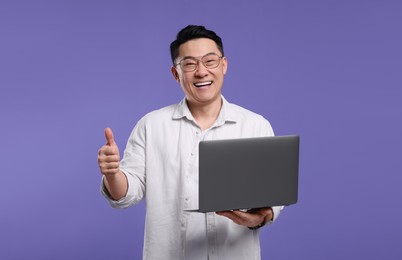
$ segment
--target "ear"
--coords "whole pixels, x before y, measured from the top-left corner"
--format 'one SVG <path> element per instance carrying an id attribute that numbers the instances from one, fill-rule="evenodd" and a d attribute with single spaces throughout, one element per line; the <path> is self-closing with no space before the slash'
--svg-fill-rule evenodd
<path id="1" fill-rule="evenodd" d="M 180 80 L 179 75 L 177 70 L 173 65 L 170 70 L 175 80 L 180 83 Z"/>
<path id="2" fill-rule="evenodd" d="M 227 70 L 228 66 L 228 62 L 226 57 L 223 57 L 222 60 L 222 64 L 223 74 L 226 75 Z"/>

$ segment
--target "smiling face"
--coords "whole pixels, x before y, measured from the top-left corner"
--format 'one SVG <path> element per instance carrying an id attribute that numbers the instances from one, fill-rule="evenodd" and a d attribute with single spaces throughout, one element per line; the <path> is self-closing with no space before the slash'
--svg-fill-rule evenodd
<path id="1" fill-rule="evenodd" d="M 186 42 L 179 47 L 179 55 L 175 63 L 177 64 L 183 59 L 191 57 L 198 59 L 198 67 L 193 71 L 189 72 L 183 71 L 180 65 L 177 65 L 171 68 L 171 72 L 175 78 L 180 84 L 186 96 L 188 103 L 193 106 L 206 105 L 215 103 L 220 105 L 221 99 L 221 91 L 223 84 L 225 74 L 227 70 L 227 62 L 226 58 L 222 58 L 218 66 L 212 69 L 207 69 L 199 59 L 207 54 L 216 54 L 220 57 L 222 55 L 214 41 L 207 38 L 201 38 L 195 39 Z"/>

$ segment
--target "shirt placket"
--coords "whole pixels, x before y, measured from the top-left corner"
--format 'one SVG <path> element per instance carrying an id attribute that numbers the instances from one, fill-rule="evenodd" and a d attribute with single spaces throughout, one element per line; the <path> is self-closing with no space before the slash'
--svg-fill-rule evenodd
<path id="1" fill-rule="evenodd" d="M 208 253 L 208 260 L 217 260 L 218 258 L 217 250 L 216 246 L 217 244 L 217 240 L 216 217 L 214 212 L 208 212 L 210 213 L 206 213 L 206 229 L 207 233 Z M 197 142 L 193 150 L 194 156 L 199 153 L 198 152 L 199 142 L 208 139 L 208 133 L 210 138 L 211 133 L 216 126 L 213 126 L 212 128 L 204 132 L 203 132 L 199 129 L 195 130 L 195 134 L 197 138 Z"/>
<path id="2" fill-rule="evenodd" d="M 214 212 L 210 212 L 206 214 L 207 231 L 208 247 L 208 259 L 211 260 L 217 260 L 218 258 L 218 254 L 216 246 L 217 244 L 216 222 L 216 217 Z"/>
<path id="3" fill-rule="evenodd" d="M 194 139 L 192 141 L 193 145 L 190 154 L 190 161 L 188 170 L 186 172 L 185 179 L 186 177 L 186 182 L 190 180 L 191 177 L 190 174 L 194 174 L 190 171 L 198 161 L 197 159 L 198 153 L 199 142 L 205 140 L 209 140 L 213 135 L 214 128 L 217 128 L 225 122 L 216 122 L 215 125 L 206 131 L 201 131 L 201 129 L 194 125 L 193 132 L 192 130 Z M 208 260 L 218 260 L 217 239 L 217 229 L 216 216 L 214 212 L 206 213 L 206 226 L 208 249 Z M 191 204 L 189 191 L 187 189 L 184 199 L 184 204 L 186 208 Z M 187 222 L 185 220 L 181 223 L 185 233 L 185 231 Z"/>
<path id="4" fill-rule="evenodd" d="M 216 216 L 214 212 L 210 212 L 206 213 L 206 226 L 208 245 L 208 260 L 218 260 L 217 241 L 217 231 Z M 220 126 L 222 122 L 216 122 L 214 126 L 209 130 L 203 134 L 201 139 L 199 140 L 201 141 L 206 140 L 210 140 L 211 136 L 212 135 L 215 128 Z M 209 133 L 208 137 L 207 133 Z"/>
<path id="5" fill-rule="evenodd" d="M 194 168 L 198 161 L 197 157 L 198 155 L 198 145 L 199 141 L 204 137 L 203 132 L 194 124 L 190 124 L 191 130 L 190 129 L 191 135 L 188 143 L 192 145 L 190 149 L 190 155 L 188 160 L 184 178 L 185 186 L 187 187 L 184 191 L 183 202 L 184 208 L 192 208 L 194 205 L 194 198 L 192 198 L 190 188 L 189 187 L 191 182 L 193 181 L 192 178 L 194 178 L 193 174 L 196 174 L 196 172 L 193 172 Z M 183 212 L 181 221 L 182 237 L 183 237 L 182 244 L 182 248 L 184 249 L 187 226 L 187 222 L 189 214 L 188 212 Z M 183 252 L 182 252 L 184 257 L 184 251 Z"/>

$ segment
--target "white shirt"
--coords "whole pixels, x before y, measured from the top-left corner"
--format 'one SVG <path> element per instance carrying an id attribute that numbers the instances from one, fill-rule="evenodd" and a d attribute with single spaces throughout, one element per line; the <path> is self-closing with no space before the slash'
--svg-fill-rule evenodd
<path id="1" fill-rule="evenodd" d="M 237 224 L 225 217 L 210 213 L 191 213 L 183 210 L 198 208 L 198 144 L 201 140 L 205 140 L 267 136 L 275 135 L 269 122 L 261 116 L 250 111 L 228 102 L 222 97 L 223 103 L 219 116 L 213 126 L 207 130 L 203 131 L 197 125 L 184 99 L 178 104 L 168 106 L 150 113 L 143 117 L 136 125 L 129 138 L 120 167 L 128 180 L 128 191 L 125 197 L 116 202 L 108 196 L 105 186 L 101 185 L 101 191 L 113 208 L 124 208 L 135 204 L 146 197 L 146 216 L 143 258 L 145 260 L 242 260 L 260 260 L 259 232 Z M 275 221 L 283 207 L 273 207 Z"/>

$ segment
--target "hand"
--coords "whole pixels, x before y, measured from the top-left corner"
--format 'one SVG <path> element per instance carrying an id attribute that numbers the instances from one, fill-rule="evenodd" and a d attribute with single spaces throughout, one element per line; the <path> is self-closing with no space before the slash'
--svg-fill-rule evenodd
<path id="1" fill-rule="evenodd" d="M 265 207 L 267 208 L 261 208 L 251 209 L 246 212 L 238 210 L 228 211 L 224 211 L 216 212 L 216 214 L 227 217 L 233 221 L 237 224 L 248 227 L 255 227 L 261 224 L 269 221 L 273 219 L 273 213 L 272 208 L 271 208 Z"/>
<path id="2" fill-rule="evenodd" d="M 116 143 L 115 144 L 113 133 L 111 129 L 106 127 L 105 131 L 105 135 L 107 143 L 99 149 L 98 154 L 98 164 L 100 168 L 101 173 L 107 177 L 108 176 L 114 175 L 119 172 L 119 163 L 120 161 L 119 150 Z"/>

